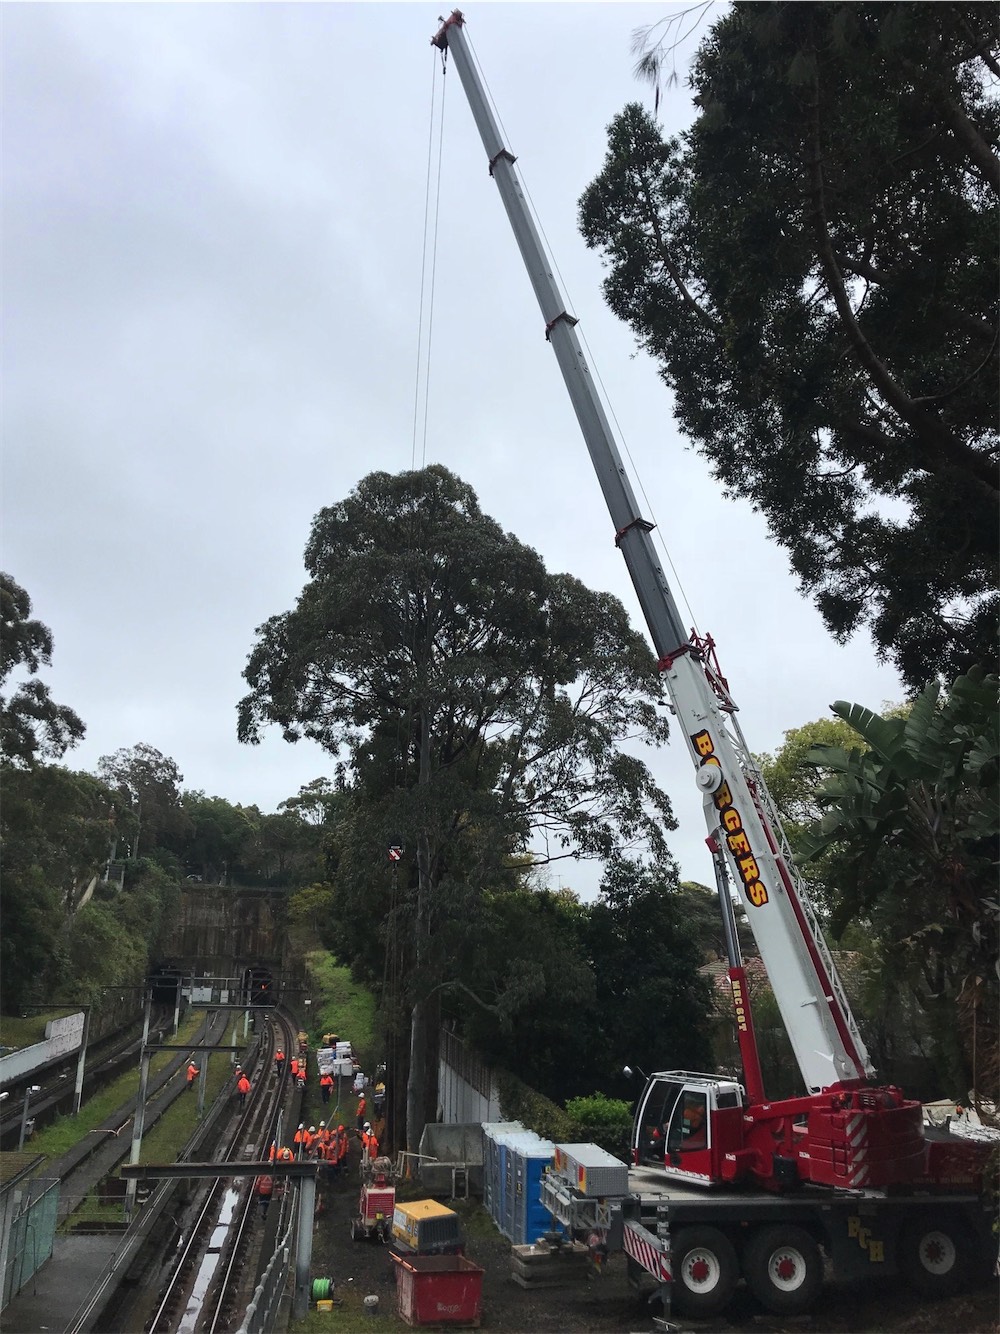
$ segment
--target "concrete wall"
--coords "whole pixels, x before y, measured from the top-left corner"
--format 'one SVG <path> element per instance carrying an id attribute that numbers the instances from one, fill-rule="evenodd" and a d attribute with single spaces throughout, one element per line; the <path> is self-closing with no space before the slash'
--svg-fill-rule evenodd
<path id="1" fill-rule="evenodd" d="M 281 967 L 284 938 L 284 914 L 287 895 L 277 891 L 188 884 L 182 890 L 179 915 L 162 952 L 183 970 L 215 976 L 237 975 L 246 966 L 261 964 L 277 970 Z"/>
<path id="2" fill-rule="evenodd" d="M 5 1085 L 28 1074 L 35 1069 L 53 1060 L 79 1050 L 81 1044 L 85 1013 L 81 1012 L 49 1021 L 45 1029 L 46 1036 L 43 1041 L 10 1053 L 0 1059 L 0 1084 Z"/>

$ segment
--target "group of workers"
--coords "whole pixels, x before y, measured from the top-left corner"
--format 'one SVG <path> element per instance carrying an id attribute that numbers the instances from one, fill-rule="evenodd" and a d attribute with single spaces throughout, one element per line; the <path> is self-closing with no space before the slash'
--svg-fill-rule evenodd
<path id="1" fill-rule="evenodd" d="M 291 1077 L 297 1087 L 301 1089 L 305 1087 L 307 1076 L 307 1064 L 306 1053 L 301 1050 L 292 1057 L 289 1063 L 289 1069 Z M 275 1073 L 279 1078 L 283 1071 L 286 1059 L 283 1049 L 279 1047 L 276 1051 L 274 1057 L 274 1067 Z"/>
<path id="2" fill-rule="evenodd" d="M 349 1143 L 348 1133 L 343 1125 L 333 1127 L 322 1120 L 318 1128 L 300 1123 L 292 1138 L 292 1147 L 271 1144 L 269 1161 L 283 1162 L 310 1159 L 324 1163 L 324 1177 L 330 1181 L 347 1170 Z"/>

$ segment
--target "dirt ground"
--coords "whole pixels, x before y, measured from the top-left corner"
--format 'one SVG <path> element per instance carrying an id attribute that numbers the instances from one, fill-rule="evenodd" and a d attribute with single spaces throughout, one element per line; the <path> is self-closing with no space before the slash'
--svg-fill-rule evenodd
<path id="1" fill-rule="evenodd" d="M 642 1334 L 663 1329 L 628 1285 L 623 1256 L 612 1256 L 603 1273 L 576 1281 L 570 1286 L 529 1291 L 518 1286 L 510 1276 L 510 1245 L 476 1201 L 447 1202 L 463 1216 L 467 1256 L 484 1268 L 481 1329 L 514 1334 L 597 1334 L 615 1331 Z M 782 1319 L 765 1313 L 748 1292 L 740 1291 L 727 1315 L 708 1321 L 674 1319 L 674 1327 L 709 1334 L 745 1330 L 761 1334 L 866 1334 L 870 1331 L 916 1334 L 999 1334 L 998 1286 L 994 1280 L 964 1296 L 933 1305 L 894 1284 L 867 1284 L 828 1288 L 818 1309 L 809 1316 Z M 396 1312 L 395 1279 L 388 1249 L 376 1241 L 352 1241 L 350 1223 L 359 1198 L 357 1148 L 353 1146 L 349 1174 L 343 1181 L 320 1187 L 318 1220 L 314 1238 L 312 1274 L 332 1277 L 346 1309 L 360 1310 L 365 1294 L 379 1297 L 378 1319 L 371 1321 L 373 1333 L 387 1324 L 407 1328 Z M 407 1190 L 406 1198 L 421 1198 L 420 1191 Z"/>

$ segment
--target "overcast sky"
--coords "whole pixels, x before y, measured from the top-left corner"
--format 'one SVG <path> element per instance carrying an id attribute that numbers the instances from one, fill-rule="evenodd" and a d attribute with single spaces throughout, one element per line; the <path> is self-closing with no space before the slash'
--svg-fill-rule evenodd
<path id="1" fill-rule="evenodd" d="M 3 5 L 3 567 L 24 587 L 55 638 L 54 665 L 42 678 L 87 724 L 87 737 L 65 762 L 92 771 L 101 755 L 144 741 L 175 759 L 189 787 L 268 811 L 333 766 L 312 743 L 239 746 L 234 728 L 256 626 L 291 607 L 306 578 L 301 558 L 312 517 L 371 472 L 411 466 L 426 189 L 432 95 L 442 79 L 429 40 L 447 9 L 423 4 L 103 4 Z M 838 697 L 872 706 L 903 697 L 898 678 L 862 636 L 843 649 L 831 641 L 758 515 L 722 493 L 673 425 L 670 398 L 652 363 L 601 302 L 601 265 L 576 232 L 576 201 L 603 164 L 606 125 L 627 101 L 653 98 L 632 76 L 631 32 L 680 10 L 681 5 L 469 3 L 468 31 L 643 488 L 699 627 L 713 633 L 752 749 L 775 750 L 785 730 L 825 715 Z M 456 72 L 447 81 L 425 454 L 473 484 L 485 511 L 543 555 L 547 565 L 617 594 L 642 626 L 626 570 Z M 672 843 L 684 877 L 712 883 L 699 795 L 681 739 L 650 760 L 682 823 Z M 682 131 L 693 111 L 683 79 L 660 106 L 666 128 Z M 597 870 L 561 864 L 551 878 L 586 892 L 597 886 Z"/>

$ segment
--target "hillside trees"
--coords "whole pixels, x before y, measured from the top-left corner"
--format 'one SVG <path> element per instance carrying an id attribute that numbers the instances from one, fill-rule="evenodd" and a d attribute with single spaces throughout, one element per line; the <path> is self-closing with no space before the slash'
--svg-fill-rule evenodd
<path id="1" fill-rule="evenodd" d="M 547 574 L 539 557 L 482 512 L 473 490 L 445 469 L 436 465 L 417 472 L 368 475 L 347 499 L 318 513 L 306 550 L 307 584 L 292 611 L 273 617 L 260 628 L 244 675 L 252 689 L 239 706 L 240 740 L 254 742 L 266 724 L 278 724 L 288 740 L 309 735 L 339 760 L 340 780 L 353 791 L 354 829 L 340 847 L 337 883 L 362 895 L 337 913 L 345 929 L 374 931 L 401 918 L 410 1027 L 407 1143 L 414 1150 L 426 1119 L 436 1112 L 436 1031 L 442 996 L 457 986 L 448 942 L 474 923 L 483 890 L 511 884 L 510 857 L 538 845 L 543 860 L 582 854 L 612 858 L 627 843 L 645 843 L 662 853 L 673 815 L 644 764 L 617 747 L 626 735 L 662 742 L 668 729 L 655 708 L 661 693 L 651 653 L 614 597 L 593 593 L 568 576 Z M 374 875 L 392 843 L 405 848 L 397 879 Z M 495 1005 L 499 999 L 478 996 L 476 972 L 460 980 L 472 996 Z"/>
<path id="2" fill-rule="evenodd" d="M 913 689 L 993 660 L 1000 597 L 997 592 L 998 286 L 996 207 L 999 193 L 996 14 L 980 4 L 735 4 L 715 25 L 699 51 L 691 77 L 699 116 L 688 133 L 668 142 L 641 106 L 629 105 L 611 122 L 605 166 L 580 199 L 580 230 L 607 261 L 606 299 L 655 359 L 673 392 L 679 422 L 726 488 L 760 508 L 834 637 L 843 641 L 864 624 Z M 653 49 L 644 62 L 656 78 L 660 53 Z"/>
<path id="3" fill-rule="evenodd" d="M 905 715 L 883 717 L 861 706 L 838 702 L 832 708 L 864 744 L 851 747 L 815 746 L 807 759 L 828 775 L 816 794 L 824 814 L 809 839 L 808 852 L 829 858 L 829 877 L 834 889 L 832 926 L 838 932 L 849 922 L 864 923 L 875 938 L 887 978 L 911 990 L 929 1018 L 942 1077 L 961 1094 L 972 1084 L 994 1090 L 999 1072 L 997 1018 L 1000 1010 L 998 912 L 996 873 L 1000 844 L 1000 726 L 998 719 L 998 678 L 977 669 L 957 680 L 945 696 L 936 684 L 925 689 Z"/>
<path id="4" fill-rule="evenodd" d="M 127 841 L 131 858 L 138 859 L 143 837 L 152 845 L 179 823 L 181 815 L 180 772 L 175 762 L 147 743 L 139 743 L 131 748 L 122 748 L 112 754 L 100 757 L 97 774 L 123 799 L 122 817 L 119 823 L 119 831 Z"/>
<path id="5" fill-rule="evenodd" d="M 51 664 L 53 637 L 48 627 L 31 616 L 31 600 L 27 593 L 9 574 L 0 572 L 0 687 L 4 692 L 0 697 L 0 758 L 7 765 L 27 767 L 39 759 L 58 759 L 84 737 L 85 725 L 73 710 L 52 700 L 48 687 L 36 679 L 19 683 L 10 694 L 6 694 L 8 679 L 18 668 L 35 678 L 41 666 Z"/>

